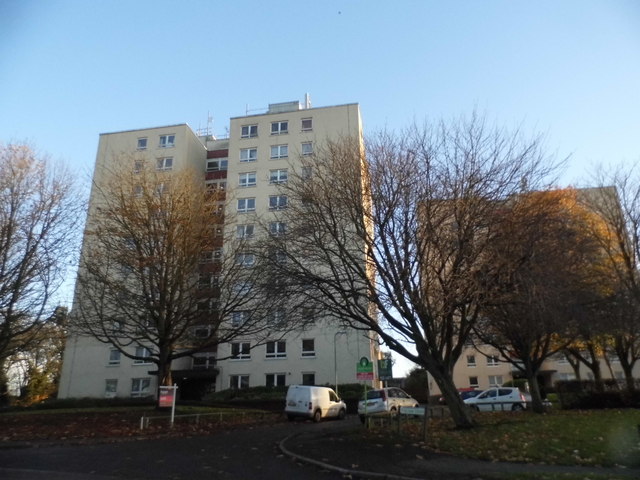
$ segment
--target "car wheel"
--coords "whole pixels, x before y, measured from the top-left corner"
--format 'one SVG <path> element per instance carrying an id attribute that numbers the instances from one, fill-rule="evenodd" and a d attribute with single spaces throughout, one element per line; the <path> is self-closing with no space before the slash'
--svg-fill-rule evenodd
<path id="1" fill-rule="evenodd" d="M 472 408 L 477 412 L 480 412 L 480 408 L 476 405 L 475 404 Z"/>
<path id="2" fill-rule="evenodd" d="M 339 412 L 338 418 L 341 420 L 344 420 L 346 416 L 346 411 L 343 409 L 342 408 Z"/>
<path id="3" fill-rule="evenodd" d="M 362 424 L 366 423 L 365 422 L 365 417 L 364 415 L 360 415 L 359 417 Z"/>
<path id="4" fill-rule="evenodd" d="M 290 414 L 289 415 L 288 413 L 287 418 L 289 421 L 293 421 L 295 418 L 295 416 Z"/>
<path id="5" fill-rule="evenodd" d="M 396 407 L 392 407 L 390 410 L 390 416 L 395 417 L 397 415 L 397 411 Z"/>
<path id="6" fill-rule="evenodd" d="M 313 421 L 317 423 L 321 421 L 322 415 L 320 410 L 316 410 L 314 413 L 313 417 Z"/>
<path id="7" fill-rule="evenodd" d="M 514 404 L 512 407 L 512 411 L 523 411 L 524 409 L 522 405 L 520 404 Z"/>

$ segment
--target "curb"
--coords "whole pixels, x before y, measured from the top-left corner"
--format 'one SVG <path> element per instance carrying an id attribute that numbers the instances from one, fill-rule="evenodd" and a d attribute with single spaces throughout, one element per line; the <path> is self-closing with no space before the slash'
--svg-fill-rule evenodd
<path id="1" fill-rule="evenodd" d="M 353 478 L 368 479 L 404 480 L 424 480 L 416 477 L 398 476 L 400 475 L 382 473 L 357 470 L 339 467 L 328 463 L 297 454 L 286 448 L 285 443 L 289 440 L 299 435 L 299 433 L 295 433 L 282 439 L 279 444 L 279 448 L 282 453 L 298 461 L 316 466 L 345 475 L 349 475 Z"/>

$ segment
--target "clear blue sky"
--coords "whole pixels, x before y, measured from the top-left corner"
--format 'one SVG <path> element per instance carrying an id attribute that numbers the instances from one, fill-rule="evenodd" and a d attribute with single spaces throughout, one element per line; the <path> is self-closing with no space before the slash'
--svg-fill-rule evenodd
<path id="1" fill-rule="evenodd" d="M 214 133 L 223 134 L 229 118 L 277 102 L 302 99 L 309 91 L 314 106 L 359 102 L 366 132 L 388 127 L 396 130 L 415 120 L 449 118 L 478 109 L 502 125 L 546 132 L 548 149 L 561 157 L 571 155 L 570 168 L 563 177 L 565 184 L 579 185 L 593 162 L 637 162 L 640 158 L 640 1 L 517 1 L 513 0 L 455 1 L 349 0 L 309 1 L 184 1 L 142 0 L 110 1 L 0 0 L 0 142 L 26 140 L 70 165 L 86 182 L 93 168 L 99 133 L 187 122 L 195 129 L 206 125 L 208 111 L 214 118 Z"/>

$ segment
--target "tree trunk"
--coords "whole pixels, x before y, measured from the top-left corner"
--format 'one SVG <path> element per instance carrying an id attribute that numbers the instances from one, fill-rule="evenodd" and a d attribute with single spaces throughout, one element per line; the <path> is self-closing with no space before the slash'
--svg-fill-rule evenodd
<path id="1" fill-rule="evenodd" d="M 6 359 L 0 359 L 0 408 L 6 407 L 10 406 L 9 405 L 8 378 L 5 367 Z"/>
<path id="2" fill-rule="evenodd" d="M 533 412 L 538 413 L 545 413 L 545 410 L 541 394 L 537 376 L 537 369 L 534 369 L 531 365 L 526 365 L 526 373 L 525 373 L 529 386 L 529 392 L 531 395 L 531 408 Z"/>
<path id="3" fill-rule="evenodd" d="M 457 428 L 462 429 L 472 428 L 476 425 L 472 417 L 470 408 L 464 403 L 459 394 L 451 377 L 438 371 L 437 374 L 430 372 L 439 387 L 449 409 L 453 420 Z"/>

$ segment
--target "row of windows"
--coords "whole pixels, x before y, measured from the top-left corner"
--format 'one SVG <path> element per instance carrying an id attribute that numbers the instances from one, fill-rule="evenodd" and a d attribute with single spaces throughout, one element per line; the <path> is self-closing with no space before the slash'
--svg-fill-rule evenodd
<path id="1" fill-rule="evenodd" d="M 255 232 L 255 224 L 241 224 L 236 226 L 236 237 L 239 239 L 249 239 L 253 237 Z M 273 221 L 268 223 L 268 230 L 271 235 L 276 236 L 282 235 L 286 234 L 287 230 L 287 223 L 280 221 Z"/>
<path id="2" fill-rule="evenodd" d="M 168 135 L 160 135 L 159 139 L 158 148 L 170 148 L 175 146 L 175 134 L 170 134 Z M 137 139 L 137 150 L 146 150 L 148 147 L 148 137 L 141 137 Z"/>
<path id="3" fill-rule="evenodd" d="M 274 341 L 266 342 L 265 347 L 265 359 L 287 358 L 287 344 L 286 340 Z M 233 342 L 231 345 L 231 357 L 235 360 L 250 360 L 252 351 L 250 342 Z M 316 356 L 315 345 L 315 339 L 302 339 L 302 345 L 301 357 L 306 358 L 312 358 Z"/>
<path id="4" fill-rule="evenodd" d="M 245 213 L 254 212 L 256 209 L 256 197 L 245 197 L 237 199 L 237 213 Z M 269 210 L 282 210 L 287 208 L 288 204 L 288 199 L 286 195 L 271 195 L 268 200 L 268 204 Z"/>
<path id="5" fill-rule="evenodd" d="M 269 184 L 280 184 L 288 182 L 288 169 L 275 169 L 269 171 Z M 238 179 L 238 183 L 239 187 L 245 187 L 256 186 L 257 182 L 257 172 L 254 171 L 250 172 L 246 172 L 240 173 Z"/>
<path id="6" fill-rule="evenodd" d="M 489 375 L 488 378 L 489 387 L 499 387 L 503 385 L 503 375 Z M 479 388 L 479 382 L 477 376 L 469 376 L 469 387 L 474 388 Z"/>
<path id="7" fill-rule="evenodd" d="M 172 170 L 173 166 L 173 157 L 161 157 L 156 159 L 156 170 L 161 171 L 168 171 Z M 144 168 L 144 160 L 136 160 L 134 163 L 134 173 L 140 173 Z"/>
<path id="8" fill-rule="evenodd" d="M 150 359 L 151 355 L 151 351 L 145 347 L 139 346 L 135 348 L 135 356 L 144 358 L 132 360 L 134 365 L 146 365 L 151 363 Z M 120 365 L 122 355 L 120 351 L 114 348 L 115 349 L 110 349 L 109 354 L 108 365 L 113 366 Z"/>
<path id="9" fill-rule="evenodd" d="M 270 133 L 272 135 L 281 135 L 289 133 L 289 121 L 285 120 L 271 122 Z M 241 125 L 241 138 L 253 138 L 258 137 L 258 124 Z M 302 118 L 300 125 L 300 130 L 303 132 L 308 132 L 313 130 L 313 123 L 312 118 Z"/>
<path id="10" fill-rule="evenodd" d="M 250 387 L 250 374 L 241 374 L 239 375 L 229 375 L 229 388 L 234 389 L 244 389 Z M 286 378 L 287 374 L 283 373 L 267 373 L 265 376 L 265 381 L 264 385 L 268 387 L 279 386 L 286 386 Z M 315 385 L 315 372 L 302 372 L 302 385 Z"/>
<path id="11" fill-rule="evenodd" d="M 486 356 L 486 365 L 489 366 L 498 366 L 499 362 L 499 360 L 497 356 Z M 474 355 L 467 355 L 466 358 L 468 367 L 476 367 L 477 365 L 476 360 L 476 356 Z"/>

